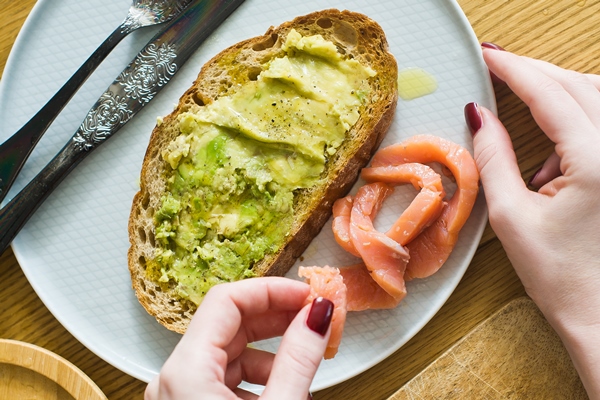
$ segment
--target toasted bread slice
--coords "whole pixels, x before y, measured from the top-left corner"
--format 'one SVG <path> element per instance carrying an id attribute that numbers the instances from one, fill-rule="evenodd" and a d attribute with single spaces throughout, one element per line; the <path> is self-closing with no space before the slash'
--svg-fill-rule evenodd
<path id="1" fill-rule="evenodd" d="M 345 140 L 334 155 L 328 159 L 318 184 L 308 189 L 302 189 L 295 194 L 292 227 L 282 246 L 274 254 L 268 254 L 251 268 L 256 276 L 284 275 L 319 232 L 330 216 L 333 202 L 347 193 L 357 179 L 360 169 L 366 165 L 381 142 L 393 118 L 397 101 L 397 62 L 388 49 L 388 44 L 383 30 L 377 23 L 366 16 L 358 13 L 328 9 L 299 17 L 278 27 L 271 27 L 264 35 L 243 41 L 221 52 L 203 66 L 194 84 L 182 96 L 176 109 L 154 128 L 145 157 L 141 173 L 141 189 L 134 197 L 129 223 L 130 248 L 128 258 L 133 287 L 140 302 L 146 310 L 169 329 L 183 334 L 196 308 L 195 304 L 176 295 L 169 284 L 160 284 L 151 280 L 146 272 L 147 263 L 155 256 L 156 248 L 154 214 L 160 207 L 161 197 L 168 188 L 165 178 L 169 165 L 161 158 L 161 150 L 179 135 L 177 116 L 184 112 L 203 107 L 259 75 L 266 62 L 283 54 L 282 45 L 289 31 L 294 29 L 303 36 L 318 35 L 334 43 L 340 53 L 349 58 L 354 58 L 377 73 L 369 79 L 370 91 L 362 107 L 358 121 L 347 131 Z"/>

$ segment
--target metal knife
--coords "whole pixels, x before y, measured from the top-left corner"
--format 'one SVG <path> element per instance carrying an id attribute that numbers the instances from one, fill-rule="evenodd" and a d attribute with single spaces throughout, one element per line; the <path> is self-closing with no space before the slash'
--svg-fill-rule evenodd
<path id="1" fill-rule="evenodd" d="M 81 125 L 70 140 L 34 179 L 0 210 L 0 255 L 6 249 L 21 229 L 41 204 L 69 173 L 90 153 L 111 137 L 151 100 L 171 79 L 197 48 L 244 0 L 196 0 L 185 13 L 176 19 L 164 30 L 155 36 L 138 54 L 101 96 L 88 113 Z"/>

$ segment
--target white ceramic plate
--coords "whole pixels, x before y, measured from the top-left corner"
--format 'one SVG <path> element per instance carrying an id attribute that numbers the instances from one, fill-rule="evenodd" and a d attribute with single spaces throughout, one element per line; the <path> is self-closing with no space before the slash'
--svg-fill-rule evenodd
<path id="1" fill-rule="evenodd" d="M 150 133 L 157 117 L 168 114 L 180 96 L 193 81 L 201 65 L 220 50 L 240 40 L 264 33 L 268 27 L 312 11 L 333 7 L 363 12 L 379 22 L 384 29 L 400 69 L 418 67 L 433 75 L 440 85 L 433 94 L 410 101 L 399 101 L 395 119 L 383 146 L 419 133 L 428 133 L 446 137 L 471 148 L 471 139 L 464 122 L 463 106 L 472 100 L 495 110 L 493 91 L 480 55 L 479 45 L 466 19 L 455 2 L 440 0 L 375 0 L 369 1 L 307 0 L 293 4 L 272 0 L 247 0 L 244 4 L 215 32 L 156 99 L 114 137 L 85 160 L 45 202 L 14 241 L 13 248 L 19 262 L 37 293 L 57 319 L 83 344 L 112 365 L 141 380 L 148 381 L 156 374 L 180 337 L 162 327 L 141 308 L 132 292 L 126 258 L 128 246 L 127 223 L 132 197 L 138 189 L 138 176 Z M 5 69 L 0 88 L 0 141 L 5 139 L 24 124 L 51 96 L 125 16 L 130 0 L 39 0 L 21 32 Z M 323 362 L 314 381 L 313 391 L 344 381 L 381 361 L 405 343 L 424 326 L 445 302 L 460 280 L 474 253 L 486 222 L 486 208 L 480 197 L 450 259 L 437 274 L 427 279 L 409 282 L 407 299 L 396 310 L 355 313 L 349 315 L 341 348 L 335 359 Z M 73 134 L 96 99 L 155 32 L 154 27 L 133 34 L 122 42 L 71 101 L 40 142 L 8 197 L 12 196 L 43 167 Z M 334 244 L 330 230 L 327 226 L 304 254 L 304 265 L 342 265 L 354 261 Z M 396 191 L 398 202 L 389 201 L 376 222 L 381 228 L 414 193 L 408 188 Z M 276 349 L 277 342 L 260 343 L 263 348 Z"/>

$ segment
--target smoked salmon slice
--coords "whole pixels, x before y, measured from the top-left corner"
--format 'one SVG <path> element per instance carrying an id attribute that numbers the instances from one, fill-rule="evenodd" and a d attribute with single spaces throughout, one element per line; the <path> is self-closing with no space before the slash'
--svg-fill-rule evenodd
<path id="1" fill-rule="evenodd" d="M 339 346 L 341 342 L 347 311 L 347 288 L 343 281 L 343 278 L 338 268 L 328 266 L 320 267 L 303 267 L 299 267 L 298 275 L 303 278 L 310 286 L 311 290 L 305 304 L 311 303 L 315 298 L 320 297 L 326 298 L 334 303 L 334 309 L 331 324 L 331 333 L 323 359 L 331 359 L 337 354 Z"/>
<path id="2" fill-rule="evenodd" d="M 332 228 L 336 242 L 345 250 L 356 257 L 360 257 L 360 255 L 353 244 L 350 235 L 350 230 L 349 228 L 351 213 L 353 202 L 352 196 L 346 196 L 335 201 L 332 209 L 333 215 L 333 219 Z"/>
<path id="3" fill-rule="evenodd" d="M 444 206 L 445 193 L 440 175 L 427 165 L 416 163 L 408 163 L 406 164 L 364 168 L 360 176 L 368 182 L 384 182 L 390 184 L 396 184 L 411 183 L 419 192 L 412 202 L 385 234 L 403 246 L 411 241 L 438 218 Z"/>
<path id="4" fill-rule="evenodd" d="M 350 253 L 358 257 L 361 257 L 352 240 L 350 232 L 350 226 L 352 210 L 354 203 L 352 196 L 346 196 L 335 201 L 332 209 L 333 219 L 332 228 L 336 242 L 343 248 Z M 374 185 L 368 193 L 363 194 L 372 196 L 363 200 L 363 211 L 367 213 L 371 221 L 375 219 L 385 199 L 393 192 L 393 188 L 386 185 Z"/>
<path id="5" fill-rule="evenodd" d="M 369 183 L 359 188 L 355 197 L 347 196 L 336 201 L 333 207 L 333 231 L 336 242 L 351 254 L 362 258 L 363 263 L 339 268 L 325 267 L 300 267 L 299 274 L 312 286 L 308 302 L 321 295 L 332 300 L 335 306 L 332 324 L 332 333 L 325 355 L 325 359 L 334 357 L 340 344 L 347 311 L 360 311 L 370 309 L 387 309 L 396 307 L 406 294 L 405 280 L 430 276 L 444 264 L 457 242 L 459 233 L 469 216 L 476 200 L 479 188 L 479 175 L 474 160 L 466 149 L 446 139 L 429 135 L 418 135 L 398 144 L 381 149 L 375 154 L 370 167 L 362 169 L 361 176 Z M 411 183 L 419 192 L 413 201 L 385 234 L 375 230 L 373 222 L 384 201 L 393 191 L 392 185 Z M 458 188 L 448 201 L 439 174 L 424 163 L 440 163 L 446 172 L 452 173 Z"/>
<path id="6" fill-rule="evenodd" d="M 391 309 L 396 307 L 405 296 L 394 297 L 390 295 L 380 286 L 372 278 L 364 263 L 354 265 L 341 267 L 339 270 L 343 278 L 343 281 L 347 288 L 347 311 L 362 311 L 370 309 Z"/>
<path id="7" fill-rule="evenodd" d="M 403 274 L 408 256 L 404 248 L 375 230 L 372 222 L 378 213 L 385 199 L 392 193 L 393 188 L 381 182 L 365 186 L 359 190 L 355 200 L 350 196 L 338 199 L 333 205 L 333 230 L 336 241 L 348 252 L 369 262 L 370 267 L 363 263 L 352 266 L 340 268 L 340 272 L 348 289 L 348 311 L 359 311 L 369 309 L 375 309 L 394 308 L 406 295 L 406 291 Z M 353 221 L 355 225 L 353 229 L 358 230 L 351 234 L 351 225 Z"/>
<path id="8" fill-rule="evenodd" d="M 390 295 L 395 298 L 403 298 L 406 294 L 404 275 L 409 256 L 405 248 L 395 241 L 384 234 L 376 230 L 373 225 L 373 220 L 385 198 L 394 190 L 384 183 L 378 182 L 362 186 L 354 197 L 350 220 L 350 236 L 353 244 L 366 266 L 374 280 Z"/>
<path id="9" fill-rule="evenodd" d="M 405 275 L 406 280 L 428 277 L 437 271 L 447 259 L 452 251 L 458 239 L 459 232 L 469 217 L 477 197 L 479 186 L 479 174 L 472 156 L 466 149 L 448 140 L 433 135 L 416 135 L 401 143 L 389 146 L 378 151 L 371 162 L 372 167 L 380 167 L 392 165 L 400 165 L 408 163 L 426 163 L 437 162 L 448 168 L 456 180 L 457 189 L 435 222 L 414 239 L 407 246 L 410 256 Z"/>

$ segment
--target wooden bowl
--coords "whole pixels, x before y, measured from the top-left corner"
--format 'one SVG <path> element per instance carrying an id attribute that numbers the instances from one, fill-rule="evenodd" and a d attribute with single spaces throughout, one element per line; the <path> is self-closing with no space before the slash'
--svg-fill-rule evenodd
<path id="1" fill-rule="evenodd" d="M 92 380 L 73 364 L 56 354 L 38 346 L 14 340 L 0 339 L 0 399 L 28 399 L 33 398 L 43 400 L 68 399 L 105 400 L 108 399 Z"/>

